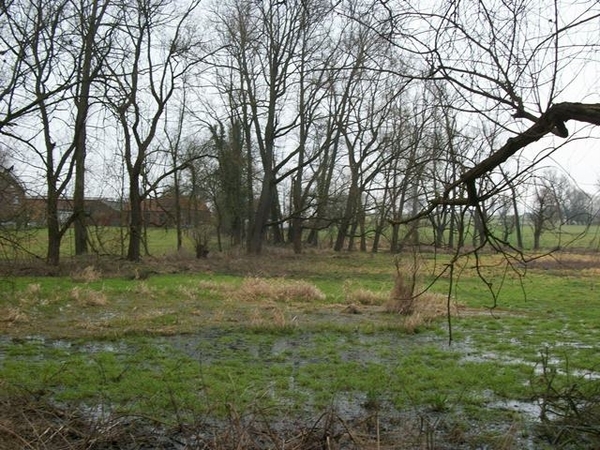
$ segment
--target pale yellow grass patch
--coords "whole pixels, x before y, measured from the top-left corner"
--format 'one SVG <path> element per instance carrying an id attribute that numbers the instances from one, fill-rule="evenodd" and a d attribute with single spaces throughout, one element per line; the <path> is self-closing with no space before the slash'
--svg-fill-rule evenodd
<path id="1" fill-rule="evenodd" d="M 70 291 L 70 298 L 82 306 L 106 306 L 108 303 L 108 298 L 104 292 L 85 288 L 75 287 Z"/>
<path id="2" fill-rule="evenodd" d="M 37 283 L 33 283 L 35 284 L 28 284 L 25 290 L 25 294 L 28 296 L 35 297 L 39 297 L 41 293 L 41 285 Z"/>
<path id="3" fill-rule="evenodd" d="M 156 291 L 156 289 L 150 286 L 145 282 L 141 281 L 139 281 L 132 287 L 130 289 L 131 292 L 142 296 L 153 296 L 153 295 Z"/>
<path id="4" fill-rule="evenodd" d="M 374 305 L 383 305 L 389 298 L 389 294 L 385 292 L 377 292 L 373 291 L 363 288 L 355 288 L 353 289 L 344 289 L 345 293 L 345 302 L 349 304 Z"/>
<path id="5" fill-rule="evenodd" d="M 96 331 L 112 327 L 110 321 L 106 320 L 91 320 L 89 318 L 78 322 L 75 326 L 79 329 L 89 331 Z"/>
<path id="6" fill-rule="evenodd" d="M 27 323 L 29 322 L 29 316 L 19 308 L 13 307 L 9 307 L 5 309 L 0 313 L 2 318 L 0 320 L 4 322 L 8 322 L 12 324 Z"/>
<path id="7" fill-rule="evenodd" d="M 42 305 L 48 304 L 48 300 L 42 297 L 41 285 L 37 283 L 33 283 L 27 285 L 23 292 L 19 295 L 19 302 L 21 306 Z"/>
<path id="8" fill-rule="evenodd" d="M 189 286 L 185 286 L 181 285 L 177 287 L 177 291 L 181 298 L 186 298 L 184 299 L 192 300 L 196 299 L 197 295 L 197 289 L 195 289 Z"/>
<path id="9" fill-rule="evenodd" d="M 404 327 L 406 332 L 410 333 L 414 333 L 419 327 L 427 325 L 438 318 L 447 316 L 448 312 L 453 316 L 457 315 L 459 311 L 459 305 L 452 300 L 448 309 L 447 297 L 443 295 L 434 293 L 425 293 L 413 299 L 413 300 L 410 314 L 404 315 Z M 390 304 L 387 305 L 388 312 L 395 312 L 393 300 L 390 300 Z"/>
<path id="10" fill-rule="evenodd" d="M 252 327 L 286 328 L 291 323 L 287 320 L 285 312 L 280 308 L 274 305 L 270 304 L 263 307 L 253 309 L 250 314 L 249 322 Z"/>
<path id="11" fill-rule="evenodd" d="M 287 301 L 291 300 L 307 302 L 325 300 L 325 294 L 312 284 L 305 281 L 297 280 L 288 280 L 280 278 L 271 279 L 255 278 L 245 278 L 239 289 L 239 297 L 244 300 L 249 301 L 256 301 L 262 299 L 269 299 L 277 301 Z"/>
<path id="12" fill-rule="evenodd" d="M 581 272 L 580 272 L 582 276 L 596 277 L 600 276 L 600 267 L 596 268 L 590 268 L 581 270 Z"/>
<path id="13" fill-rule="evenodd" d="M 422 315 L 426 319 L 432 319 L 442 317 L 448 315 L 448 297 L 442 294 L 430 293 L 425 293 L 415 299 L 414 305 L 414 312 Z M 458 314 L 459 306 L 455 301 L 451 300 L 450 305 L 450 314 L 454 316 Z"/>
<path id="14" fill-rule="evenodd" d="M 239 289 L 234 285 L 229 283 L 225 283 L 221 282 L 221 283 L 211 280 L 202 280 L 197 283 L 197 288 L 212 294 L 220 294 L 224 293 L 237 291 Z"/>
<path id="15" fill-rule="evenodd" d="M 71 279 L 76 282 L 88 283 L 100 280 L 102 275 L 100 271 L 93 266 L 88 266 L 80 270 L 71 273 Z"/>

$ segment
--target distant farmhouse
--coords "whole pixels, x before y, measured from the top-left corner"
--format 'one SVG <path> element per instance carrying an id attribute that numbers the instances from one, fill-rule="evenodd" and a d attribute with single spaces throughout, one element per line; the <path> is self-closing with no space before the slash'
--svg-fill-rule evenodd
<path id="1" fill-rule="evenodd" d="M 42 227 L 46 226 L 46 197 L 27 197 L 25 188 L 11 170 L 0 167 L 0 226 L 17 226 Z M 101 198 L 90 198 L 85 200 L 86 221 L 89 226 L 127 226 L 129 222 L 130 210 L 128 202 Z M 177 203 L 174 196 L 166 195 L 165 196 L 143 200 L 142 207 L 144 224 L 149 227 L 161 227 L 168 228 L 175 227 L 177 222 Z M 205 202 L 183 196 L 179 198 L 180 225 L 185 228 L 189 228 L 210 222 L 211 214 Z M 59 200 L 58 205 L 59 222 L 64 223 L 73 213 L 73 199 L 64 198 Z"/>
<path id="2" fill-rule="evenodd" d="M 18 226 L 25 220 L 26 198 L 26 193 L 25 189 L 18 178 L 14 174 L 12 168 L 8 169 L 0 166 L 0 226 Z"/>
<path id="3" fill-rule="evenodd" d="M 129 222 L 130 212 L 129 202 L 99 198 L 90 198 L 85 200 L 86 224 L 92 226 L 127 226 Z M 142 208 L 144 224 L 149 227 L 173 228 L 177 225 L 176 203 L 175 198 L 168 196 L 147 199 L 142 202 Z M 187 197 L 181 197 L 179 201 L 180 209 L 180 225 L 184 228 L 188 228 L 209 222 L 211 217 L 210 211 L 204 201 L 193 201 Z M 46 199 L 42 197 L 29 197 L 24 200 L 30 226 L 45 227 Z M 59 199 L 58 212 L 60 223 L 66 222 L 73 212 L 73 199 Z"/>

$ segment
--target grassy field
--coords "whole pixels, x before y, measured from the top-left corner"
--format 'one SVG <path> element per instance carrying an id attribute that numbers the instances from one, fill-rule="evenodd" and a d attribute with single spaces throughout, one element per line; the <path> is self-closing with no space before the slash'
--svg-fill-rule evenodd
<path id="1" fill-rule="evenodd" d="M 452 298 L 448 304 L 449 256 L 420 256 L 417 274 L 420 288 L 437 279 L 429 291 L 415 300 L 412 314 L 398 315 L 397 272 L 405 284 L 413 274 L 414 262 L 385 255 L 313 253 L 297 256 L 275 249 L 261 258 L 215 255 L 205 261 L 160 258 L 136 266 L 119 259 L 97 258 L 78 262 L 59 277 L 27 275 L 0 278 L 0 382 L 5 413 L 0 419 L 0 442 L 32 444 L 26 448 L 54 448 L 58 439 L 67 442 L 63 448 L 136 448 L 147 439 L 157 448 L 173 448 L 175 441 L 187 442 L 188 448 L 594 448 L 598 444 L 600 355 L 597 344 L 600 336 L 599 254 L 560 253 L 507 271 L 501 255 L 486 255 L 476 265 L 474 258 L 459 260 L 454 269 Z M 98 447 L 76 446 L 94 439 Z"/>
<path id="2" fill-rule="evenodd" d="M 600 251 L 600 229 L 598 225 L 588 227 L 581 225 L 567 225 L 554 230 L 543 233 L 540 243 L 541 250 L 566 249 L 573 251 Z M 47 247 L 46 242 L 47 238 L 45 229 L 32 229 L 28 231 L 17 233 L 8 240 L 0 240 L 0 260 L 24 259 L 34 257 L 45 258 Z M 127 250 L 127 232 L 126 228 L 106 227 L 97 227 L 89 230 L 91 252 L 103 255 L 125 256 Z M 148 228 L 146 233 L 149 256 L 162 257 L 176 254 L 176 233 L 175 229 L 155 228 Z M 62 241 L 61 255 L 68 258 L 74 256 L 74 242 L 73 229 L 68 229 Z M 531 250 L 533 246 L 533 234 L 531 226 L 524 226 L 522 231 L 525 250 Z M 434 241 L 431 229 L 427 227 L 423 227 L 420 232 L 420 240 L 425 246 L 430 245 Z M 183 254 L 194 255 L 194 242 L 184 234 L 183 245 Z M 325 246 L 336 237 L 332 234 L 323 234 L 321 238 Z M 390 246 L 385 234 L 380 247 L 384 253 Z M 214 237 L 209 247 L 214 252 L 219 251 Z M 516 247 L 516 238 L 513 233 L 507 240 Z M 227 248 L 227 238 L 223 244 Z M 498 232 L 499 238 L 502 233 Z"/>

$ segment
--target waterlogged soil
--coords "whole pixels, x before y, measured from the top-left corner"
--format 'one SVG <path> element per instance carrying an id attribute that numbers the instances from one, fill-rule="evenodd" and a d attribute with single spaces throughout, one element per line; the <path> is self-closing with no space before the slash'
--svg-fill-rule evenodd
<path id="1" fill-rule="evenodd" d="M 11 336 L 0 334 L 0 370 L 18 360 L 27 361 L 32 372 L 9 382 L 0 377 L 0 450 L 22 448 L 109 449 L 239 449 L 503 449 L 600 448 L 599 442 L 572 439 L 565 445 L 555 445 L 540 432 L 540 397 L 496 391 L 497 385 L 486 387 L 475 373 L 472 378 L 457 378 L 461 384 L 457 386 L 452 373 L 445 372 L 447 379 L 435 378 L 447 363 L 458 370 L 481 365 L 507 378 L 507 384 L 528 373 L 544 382 L 544 376 L 570 375 L 575 390 L 577 378 L 600 379 L 598 372 L 570 370 L 561 359 L 548 355 L 547 365 L 555 371 L 548 374 L 531 353 L 542 341 L 528 339 L 522 328 L 495 320 L 502 315 L 532 323 L 537 319 L 527 311 L 494 311 L 494 319 L 479 320 L 450 344 L 443 318 L 422 332 L 406 335 L 376 306 L 328 304 L 316 309 L 302 304 L 285 307 L 273 303 L 286 313 L 286 323 L 269 325 L 270 315 L 265 313 L 255 329 L 248 327 L 248 317 L 236 319 L 237 310 L 214 326 L 204 310 L 182 333 L 158 316 L 156 327 L 146 333 L 133 326 L 124 331 L 114 324 L 119 313 L 84 307 L 91 328 L 49 334 L 39 329 L 35 317 L 15 318 Z M 169 388 L 177 389 L 178 371 L 191 367 L 200 375 L 197 390 L 209 392 L 219 383 L 230 388 L 228 401 L 214 406 L 215 410 L 189 417 L 175 399 L 169 409 L 173 418 L 160 417 L 155 411 L 125 411 L 99 387 L 90 400 L 64 398 L 66 388 L 56 381 L 71 361 L 103 372 L 113 360 L 118 372 L 101 374 L 115 386 L 125 379 L 137 388 L 134 365 L 143 364 L 161 382 L 168 378 Z M 259 275 L 261 271 L 278 276 L 318 276 L 321 266 L 297 262 L 303 273 L 274 258 L 271 266 L 249 270 L 255 266 L 241 259 L 216 261 L 220 273 Z M 120 262 L 101 267 L 103 276 L 125 277 L 135 283 L 157 273 L 215 271 L 215 263 L 159 264 L 143 273 Z M 571 343 L 566 328 L 549 346 L 560 348 L 567 355 L 579 352 L 595 353 L 597 338 L 596 326 L 585 327 L 585 334 L 576 333 Z M 562 273 L 566 268 L 584 271 L 598 268 L 598 259 L 565 258 L 537 260 L 535 269 Z M 27 386 L 27 377 L 36 377 L 35 368 L 52 359 L 56 366 L 39 377 L 53 387 Z M 461 317 L 484 316 L 481 309 L 460 309 Z M 11 273 L 39 275 L 37 267 L 15 268 Z M 339 274 L 327 275 L 347 280 L 348 272 L 340 270 Z M 63 328 L 62 315 L 57 314 L 57 329 Z M 411 380 L 409 384 L 394 378 L 400 374 Z M 81 336 L 77 338 L 47 338 L 51 336 Z M 548 335 L 557 337 L 555 327 Z M 158 395 L 150 389 L 145 396 Z M 67 266 L 62 275 L 72 273 Z M 588 342 L 577 342 L 583 335 Z M 264 383 L 265 374 L 273 379 Z M 6 291 L 13 289 L 7 280 Z M 380 278 L 389 277 L 389 269 Z M 235 403 L 243 397 L 243 406 Z"/>
<path id="2" fill-rule="evenodd" d="M 399 355 L 416 354 L 425 347 L 441 353 L 441 358 L 455 358 L 461 361 L 478 360 L 477 352 L 466 342 L 455 342 L 449 346 L 447 334 L 430 332 L 414 335 L 402 335 L 395 331 L 371 333 L 355 332 L 323 332 L 251 333 L 225 328 L 206 328 L 197 333 L 144 338 L 143 343 L 135 339 L 87 341 L 43 338 L 38 336 L 19 338 L 0 337 L 0 366 L 8 359 L 11 347 L 26 346 L 39 348 L 27 358 L 42 358 L 45 351 L 60 351 L 62 355 L 89 356 L 111 354 L 124 357 L 142 351 L 142 347 L 151 346 L 167 355 L 190 358 L 205 370 L 237 359 L 252 368 L 257 363 L 275 372 L 281 367 L 288 374 L 285 388 L 292 398 L 295 393 L 305 400 L 302 406 L 294 405 L 290 413 L 266 417 L 264 411 L 248 410 L 218 417 L 203 417 L 195 423 L 180 424 L 176 427 L 134 416 L 118 416 L 110 405 L 90 405 L 79 407 L 77 415 L 69 414 L 70 426 L 87 422 L 89 429 L 75 432 L 84 435 L 103 427 L 117 437 L 106 442 L 107 435 L 97 436 L 98 446 L 67 448 L 168 448 L 177 449 L 216 448 L 295 448 L 299 449 L 422 448 L 452 449 L 485 448 L 541 448 L 533 432 L 539 417 L 539 407 L 536 401 L 510 400 L 499 398 L 491 391 L 481 392 L 482 407 L 506 412 L 506 421 L 482 422 L 468 415 L 459 404 L 451 404 L 441 397 L 437 405 L 413 405 L 398 407 L 393 393 L 378 390 L 375 396 L 373 392 L 356 390 L 330 392 L 328 405 L 320 404 L 315 398 L 324 394 L 314 392 L 298 382 L 310 368 L 320 364 L 359 367 L 375 365 L 393 367 L 398 364 Z M 63 403 L 50 400 L 43 408 L 55 408 L 51 414 L 54 419 L 65 416 Z M 272 398 L 282 410 L 291 400 Z M 276 392 L 262 392 L 256 394 L 277 396 Z"/>

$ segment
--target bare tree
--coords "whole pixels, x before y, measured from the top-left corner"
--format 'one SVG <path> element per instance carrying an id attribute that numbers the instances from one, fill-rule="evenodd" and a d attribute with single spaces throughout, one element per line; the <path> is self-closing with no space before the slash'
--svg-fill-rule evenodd
<path id="1" fill-rule="evenodd" d="M 26 98 L 27 105 L 12 113 L 12 121 L 19 119 L 21 127 L 3 127 L 2 133 L 25 146 L 28 155 L 21 155 L 21 159 L 27 161 L 44 173 L 46 197 L 46 222 L 48 234 L 47 262 L 53 265 L 59 264 L 61 239 L 75 217 L 59 211 L 59 199 L 66 191 L 72 178 L 74 167 L 74 146 L 61 137 L 66 132 L 64 124 L 64 103 L 68 104 L 67 90 L 76 84 L 76 64 L 64 48 L 70 30 L 64 21 L 69 14 L 69 0 L 59 2 L 39 0 L 34 2 L 25 0 L 11 3 L 11 10 L 7 12 L 4 39 L 9 42 L 13 57 L 18 57 L 22 78 L 18 85 L 12 85 L 12 90 L 8 95 L 7 115 L 11 115 L 12 99 Z M 26 116 L 25 111 L 32 114 Z M 15 55 L 16 48 L 19 53 Z"/>
<path id="2" fill-rule="evenodd" d="M 309 2 L 294 1 L 286 2 L 269 1 L 258 4 L 233 0 L 218 11 L 223 51 L 215 64 L 220 73 L 230 72 L 228 76 L 221 75 L 221 80 L 227 80 L 227 107 L 236 112 L 231 116 L 243 126 L 246 147 L 254 164 L 247 173 L 257 172 L 256 185 L 257 197 L 253 205 L 247 237 L 247 248 L 250 253 L 260 253 L 267 229 L 270 225 L 276 240 L 282 240 L 280 225 L 284 220 L 281 213 L 279 192 L 283 183 L 293 177 L 293 205 L 294 227 L 301 233 L 302 212 L 307 191 L 303 171 L 316 156 L 308 151 L 310 129 L 315 120 L 315 112 L 320 101 L 319 91 L 324 75 L 323 68 L 316 65 L 322 59 L 317 55 L 325 49 L 317 43 L 327 37 L 320 34 L 321 21 L 330 13 L 326 2 L 316 0 Z"/>
<path id="3" fill-rule="evenodd" d="M 565 193 L 565 178 L 559 178 L 555 172 L 547 171 L 541 176 L 537 176 L 534 180 L 533 189 L 533 199 L 529 215 L 533 231 L 534 242 L 533 249 L 540 250 L 540 240 L 543 233 L 548 230 L 557 229 L 563 222 L 563 215 L 562 211 L 563 197 Z"/>
<path id="4" fill-rule="evenodd" d="M 182 79 L 199 60 L 191 51 L 196 43 L 185 27 L 199 3 L 195 0 L 183 10 L 178 10 L 175 3 L 168 0 L 137 0 L 126 7 L 126 21 L 118 36 L 120 53 L 107 63 L 107 99 L 121 127 L 124 147 L 123 156 L 127 170 L 130 210 L 129 225 L 130 231 L 127 258 L 133 261 L 139 261 L 143 228 L 142 202 L 152 192 L 159 182 L 172 174 L 178 167 L 164 171 L 147 185 L 143 187 L 143 179 L 148 170 L 149 156 L 157 144 L 157 136 L 168 104 Z"/>
<path id="5" fill-rule="evenodd" d="M 564 219 L 567 224 L 587 225 L 591 223 L 594 213 L 592 205 L 592 196 L 585 191 L 570 182 L 562 206 L 564 215 Z"/>
<path id="6" fill-rule="evenodd" d="M 0 128 L 0 132 L 12 135 L 15 128 L 21 119 L 37 110 L 41 102 L 51 103 L 52 99 L 73 86 L 74 80 L 69 77 L 63 77 L 46 84 L 43 91 L 35 93 L 30 86 L 39 69 L 35 67 L 33 50 L 47 51 L 46 56 L 50 57 L 57 52 L 58 42 L 49 43 L 46 49 L 39 45 L 48 35 L 57 37 L 62 31 L 48 29 L 57 26 L 62 22 L 53 20 L 53 16 L 62 14 L 68 2 L 46 2 L 39 0 L 12 0 L 0 2 L 0 56 Z M 46 33 L 38 37 L 35 33 Z"/>
<path id="7" fill-rule="evenodd" d="M 88 141 L 87 122 L 92 100 L 92 86 L 96 81 L 102 66 L 111 48 L 111 36 L 118 23 L 105 22 L 105 15 L 112 2 L 111 0 L 73 0 L 72 33 L 68 46 L 73 54 L 76 65 L 76 76 L 73 97 L 75 113 L 73 136 L 73 157 L 75 161 L 73 200 L 75 255 L 88 253 L 85 202 L 85 183 L 86 161 Z M 118 14 L 114 19 L 119 20 Z"/>
<path id="8" fill-rule="evenodd" d="M 349 249 L 353 246 L 352 242 L 358 227 L 363 227 L 365 214 L 363 200 L 366 188 L 379 174 L 379 170 L 386 165 L 393 156 L 385 150 L 392 143 L 385 137 L 391 131 L 388 116 L 396 106 L 396 101 L 406 84 L 400 86 L 388 76 L 385 69 L 391 60 L 387 43 L 368 26 L 361 24 L 349 24 L 345 34 L 342 38 L 344 58 L 342 66 L 347 69 L 340 73 L 335 84 L 335 109 L 333 113 L 339 129 L 346 154 L 349 183 L 347 188 L 346 205 L 338 223 L 338 231 L 333 250 L 338 251 L 343 249 L 345 241 L 349 237 Z M 364 249 L 364 240 L 360 246 Z"/>
<path id="9" fill-rule="evenodd" d="M 411 70 L 396 70 L 398 77 L 419 77 L 425 82 L 433 81 L 444 83 L 462 98 L 458 111 L 463 115 L 477 115 L 497 125 L 509 139 L 483 159 L 478 158 L 440 192 L 430 195 L 428 205 L 414 217 L 425 217 L 441 205 L 454 205 L 475 208 L 507 187 L 500 177 L 496 177 L 496 169 L 527 146 L 544 138 L 569 138 L 566 122 L 577 121 L 600 126 L 600 105 L 565 101 L 569 95 L 586 96 L 569 88 L 593 61 L 600 44 L 599 34 L 600 5 L 592 0 L 575 5 L 557 0 L 542 10 L 536 1 L 490 3 L 482 0 L 470 0 L 439 5 L 424 6 L 408 12 L 404 5 L 397 5 L 397 11 L 388 4 L 389 18 L 381 34 L 407 53 L 414 62 Z M 403 14 L 410 14 L 415 32 L 412 37 L 398 23 Z M 529 170 L 532 165 L 523 165 L 518 170 Z M 509 179 L 516 179 L 517 174 L 510 174 Z"/>

